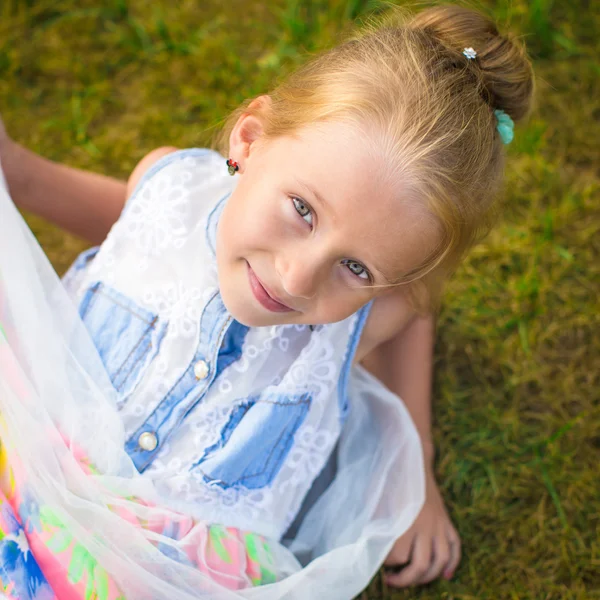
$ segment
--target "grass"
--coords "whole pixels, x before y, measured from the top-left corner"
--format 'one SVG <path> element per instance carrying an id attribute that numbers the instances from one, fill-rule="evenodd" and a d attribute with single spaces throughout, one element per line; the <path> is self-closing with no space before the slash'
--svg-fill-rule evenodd
<path id="1" fill-rule="evenodd" d="M 518 128 L 509 152 L 504 218 L 493 234 L 473 251 L 449 286 L 439 320 L 434 389 L 437 472 L 449 509 L 463 540 L 464 557 L 454 579 L 411 590 L 387 590 L 378 575 L 362 599 L 470 600 L 475 599 L 581 600 L 600 598 L 600 465 L 600 211 L 598 162 L 600 75 L 597 34 L 600 29 L 600 13 L 590 1 L 501 0 L 482 2 L 502 24 L 522 34 L 533 56 L 538 80 L 538 105 L 527 126 Z M 219 122 L 243 99 L 267 90 L 272 80 L 302 62 L 304 55 L 330 45 L 356 20 L 382 7 L 371 0 L 332 0 L 256 2 L 105 0 L 5 0 L 0 6 L 0 112 L 14 138 L 50 159 L 124 178 L 144 154 L 159 145 L 206 146 Z M 28 221 L 60 273 L 86 244 L 29 215 Z"/>

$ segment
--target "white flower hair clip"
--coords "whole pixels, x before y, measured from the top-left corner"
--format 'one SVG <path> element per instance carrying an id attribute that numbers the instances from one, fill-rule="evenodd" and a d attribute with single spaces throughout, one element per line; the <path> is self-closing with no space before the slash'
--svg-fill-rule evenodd
<path id="1" fill-rule="evenodd" d="M 477 54 L 477 53 L 472 47 L 468 47 L 463 49 L 463 55 L 465 55 L 467 59 L 471 60 L 476 58 Z"/>

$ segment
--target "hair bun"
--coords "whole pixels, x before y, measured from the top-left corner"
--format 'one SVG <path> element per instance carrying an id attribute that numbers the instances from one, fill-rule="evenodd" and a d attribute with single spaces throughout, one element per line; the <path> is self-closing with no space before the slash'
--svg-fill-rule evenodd
<path id="1" fill-rule="evenodd" d="M 529 112 L 531 108 L 534 86 L 532 66 L 524 46 L 509 36 L 501 35 L 493 21 L 476 11 L 458 6 L 439 6 L 424 10 L 413 17 L 407 25 L 410 29 L 423 31 L 439 41 L 449 52 L 461 54 L 465 48 L 472 47 L 478 55 L 472 60 L 477 66 L 490 104 L 493 109 L 502 109 L 516 121 L 523 119 Z"/>

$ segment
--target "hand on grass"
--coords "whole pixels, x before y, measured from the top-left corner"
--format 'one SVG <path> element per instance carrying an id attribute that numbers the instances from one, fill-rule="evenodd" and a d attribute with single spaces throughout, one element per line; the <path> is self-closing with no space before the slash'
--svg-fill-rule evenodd
<path id="1" fill-rule="evenodd" d="M 388 585 L 395 587 L 406 587 L 428 583 L 441 576 L 447 579 L 451 578 L 460 561 L 461 553 L 460 538 L 449 517 L 433 474 L 429 468 L 426 475 L 426 498 L 422 509 L 412 526 L 394 545 L 385 562 L 386 572 L 385 578 Z"/>

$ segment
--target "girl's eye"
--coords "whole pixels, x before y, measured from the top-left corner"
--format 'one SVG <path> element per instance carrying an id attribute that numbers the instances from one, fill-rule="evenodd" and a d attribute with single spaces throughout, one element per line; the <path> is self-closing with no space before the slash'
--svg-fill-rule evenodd
<path id="1" fill-rule="evenodd" d="M 341 263 L 347 267 L 353 274 L 362 279 L 369 280 L 370 278 L 368 271 L 359 263 L 355 261 L 349 260 L 345 260 Z"/>
<path id="2" fill-rule="evenodd" d="M 301 217 L 312 227 L 313 223 L 313 217 L 310 207 L 301 200 L 297 198 L 292 198 L 292 201 L 296 210 Z"/>

